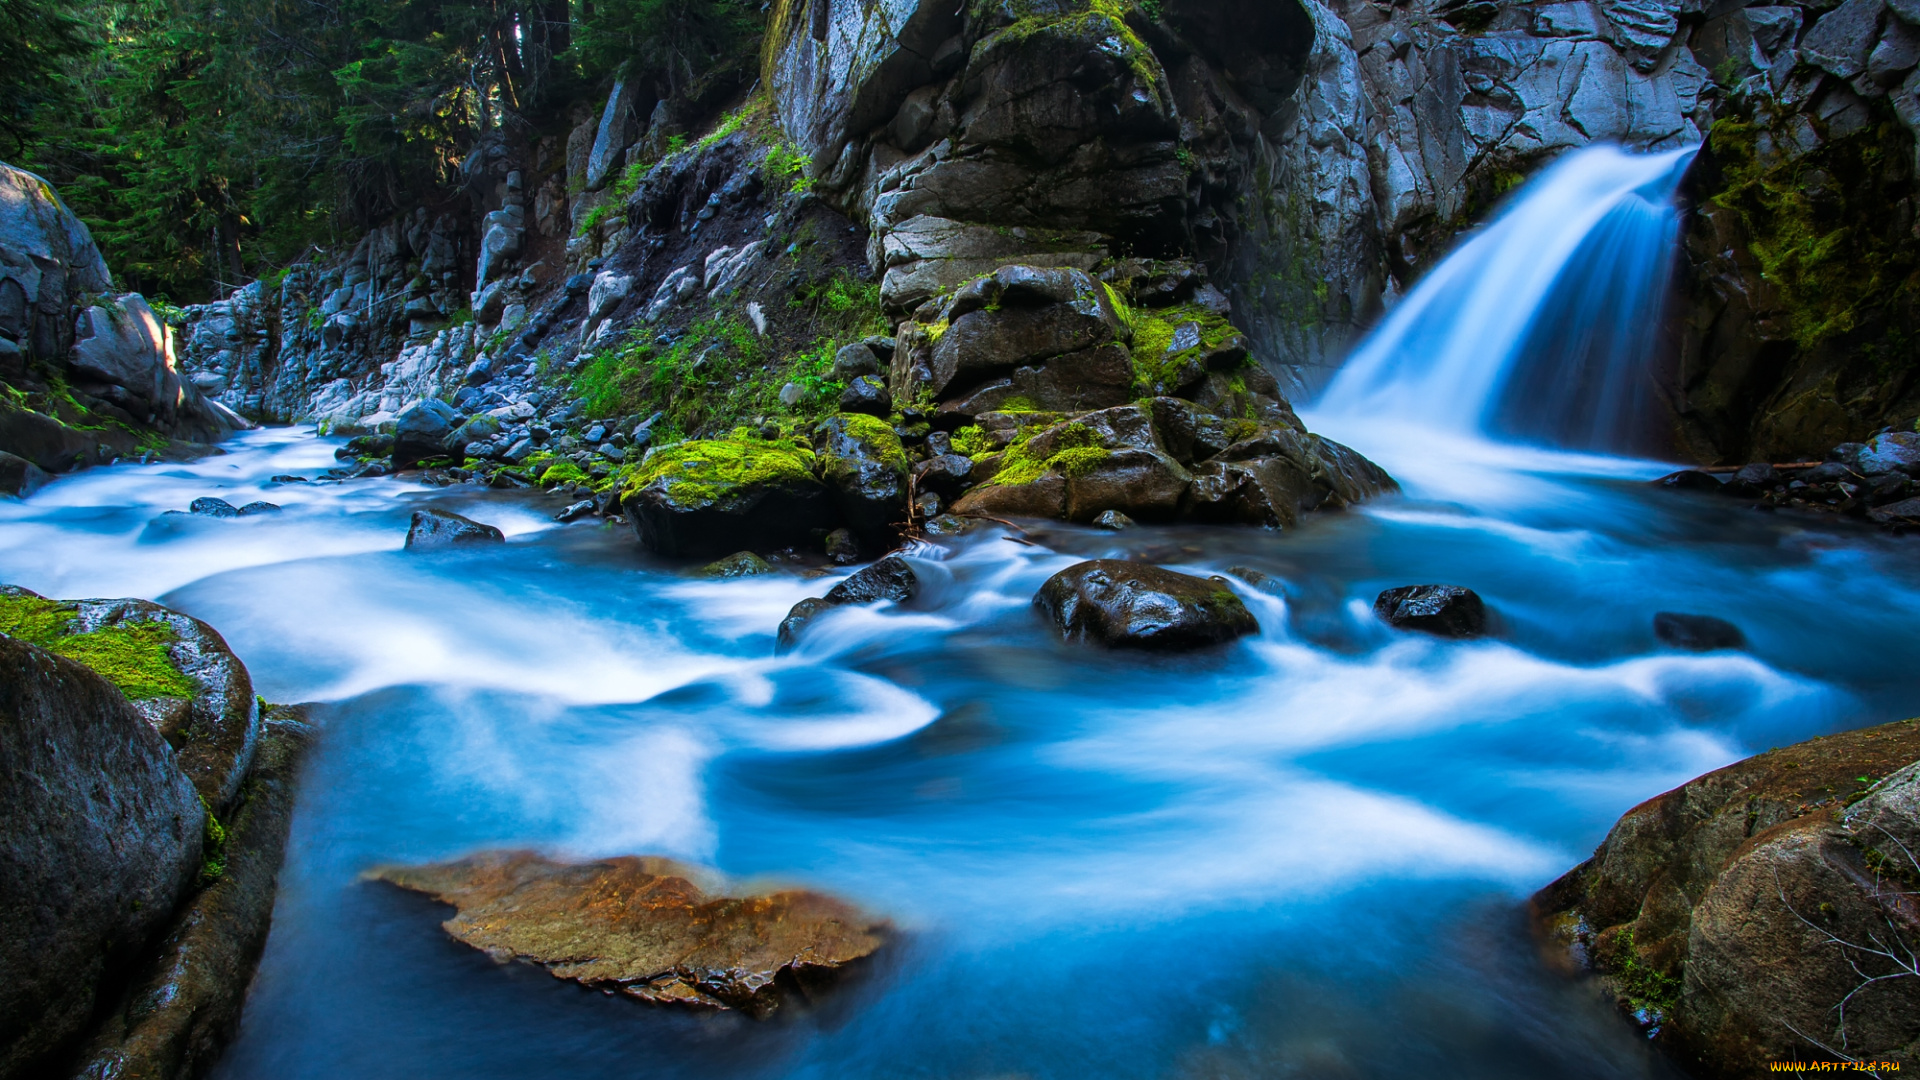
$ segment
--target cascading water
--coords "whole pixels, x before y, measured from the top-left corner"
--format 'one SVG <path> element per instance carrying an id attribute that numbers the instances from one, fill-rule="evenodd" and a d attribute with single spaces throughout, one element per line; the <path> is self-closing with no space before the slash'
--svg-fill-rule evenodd
<path id="1" fill-rule="evenodd" d="M 1645 449 L 1651 386 L 1650 360 L 1674 253 L 1679 216 L 1672 197 L 1693 150 L 1639 156 L 1603 145 L 1568 156 L 1530 184 L 1508 209 L 1430 272 L 1390 314 L 1336 376 L 1313 412 L 1336 421 L 1387 421 L 1466 435 L 1483 435 L 1585 450 L 1619 451 Z"/>

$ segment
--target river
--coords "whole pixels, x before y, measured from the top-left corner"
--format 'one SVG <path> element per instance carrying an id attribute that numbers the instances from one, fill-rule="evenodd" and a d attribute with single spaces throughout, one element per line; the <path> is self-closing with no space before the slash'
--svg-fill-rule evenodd
<path id="1" fill-rule="evenodd" d="M 773 632 L 789 605 L 832 584 L 791 575 L 708 583 L 643 553 L 624 528 L 550 522 L 558 499 L 382 478 L 321 485 L 269 482 L 326 469 L 338 442 L 295 427 L 250 431 L 198 463 L 94 468 L 0 509 L 0 579 L 57 597 L 145 596 L 200 617 L 222 631 L 270 701 L 321 701 L 270 941 L 222 1079 L 403 1077 L 1190 1078 L 1284 1077 L 1638 1078 L 1676 1075 L 1607 1001 L 1543 967 L 1521 910 L 1527 895 L 1588 855 L 1617 816 L 1636 802 L 1741 756 L 1830 731 L 1920 714 L 1919 540 L 1647 486 L 1667 465 L 1411 428 L 1395 418 L 1329 410 L 1306 419 L 1394 471 L 1408 493 L 1280 533 L 1231 528 L 1035 526 L 1018 542 L 998 525 L 912 554 L 925 589 L 912 606 L 837 610 L 790 656 L 774 657 Z M 800 883 L 838 893 L 893 919 L 900 936 L 864 976 L 821 1004 L 763 1021 L 656 1010 L 486 959 L 437 928 L 450 910 L 360 877 L 379 863 L 435 860 L 504 845 L 582 856 L 651 852 L 695 860 L 748 883 Z M 1205 573 L 1253 567 L 1281 582 L 1274 593 L 1240 586 L 1262 632 L 1216 653 L 1167 658 L 1065 646 L 1050 638 L 1028 603 L 1050 573 L 1092 556 L 1134 557 Z M 1498 617 L 1495 637 L 1463 643 L 1392 633 L 1369 613 L 1381 588 L 1427 581 L 1474 587 Z M 428 554 L 401 550 L 411 510 L 438 505 L 502 527 L 506 545 Z M 1651 630 L 1657 610 L 1717 614 L 1743 628 L 1751 648 L 1696 656 L 1660 647 Z M 202 495 L 282 504 L 278 516 L 156 519 Z"/>

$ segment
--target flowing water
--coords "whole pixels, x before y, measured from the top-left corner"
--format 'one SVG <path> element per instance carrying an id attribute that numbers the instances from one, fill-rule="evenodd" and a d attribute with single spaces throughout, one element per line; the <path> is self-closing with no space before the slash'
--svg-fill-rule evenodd
<path id="1" fill-rule="evenodd" d="M 301 429 L 254 431 L 199 464 L 93 469 L 0 510 L 0 578 L 58 597 L 148 595 L 220 628 L 271 701 L 318 701 L 322 736 L 305 775 L 274 925 L 239 1038 L 217 1075 L 239 1078 L 588 1077 L 1030 1078 L 1661 1077 L 1674 1075 L 1608 1002 L 1543 967 L 1519 908 L 1527 895 L 1584 857 L 1629 805 L 1739 756 L 1825 732 L 1920 713 L 1917 540 L 1648 489 L 1656 463 L 1525 449 L 1331 408 L 1310 419 L 1395 470 L 1409 494 L 1279 534 L 1228 528 L 1144 528 L 1116 534 L 1050 524 L 1013 543 L 999 527 L 913 554 L 926 591 L 913 605 L 835 611 L 790 656 L 773 657 L 773 630 L 789 605 L 831 584 L 790 575 L 711 584 L 645 555 L 620 528 L 550 523 L 554 499 L 380 480 L 273 486 L 269 476 L 325 468 L 335 443 Z M 893 918 L 901 936 L 863 976 L 821 1005 L 761 1021 L 656 1010 L 485 959 L 437 928 L 448 909 L 358 877 L 376 863 L 442 859 L 500 845 L 572 854 L 664 853 L 708 864 L 747 882 L 796 882 L 836 892 Z M 1179 657 L 1112 654 L 1053 642 L 1027 606 L 1043 579 L 1080 558 L 1111 554 L 1205 572 L 1251 566 L 1284 583 L 1276 592 L 1241 589 L 1263 632 L 1217 653 Z M 1499 636 L 1465 644 L 1389 633 L 1368 612 L 1380 588 L 1430 580 L 1472 585 L 1499 615 Z M 508 544 L 422 555 L 400 550 L 410 510 L 434 504 L 501 525 Z M 1656 610 L 1716 613 L 1746 630 L 1750 651 L 1692 655 L 1661 649 L 1650 631 Z M 279 516 L 148 523 L 200 495 L 283 503 Z"/>

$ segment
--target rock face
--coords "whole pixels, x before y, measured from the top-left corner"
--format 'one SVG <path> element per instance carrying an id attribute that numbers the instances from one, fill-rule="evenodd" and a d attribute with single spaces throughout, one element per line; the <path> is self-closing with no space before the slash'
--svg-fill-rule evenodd
<path id="1" fill-rule="evenodd" d="M 1190 649 L 1213 645 L 1258 632 L 1258 623 L 1221 577 L 1199 578 L 1148 565 L 1118 560 L 1094 560 L 1074 565 L 1048 579 L 1032 602 L 1065 641 L 1091 640 L 1106 645 L 1162 650 Z"/>
<path id="2" fill-rule="evenodd" d="M 809 623 L 831 609 L 848 604 L 871 604 L 883 601 L 906 603 L 918 594 L 919 582 L 909 563 L 899 555 L 889 555 L 862 569 L 837 584 L 822 598 L 808 598 L 795 605 L 780 625 L 777 636 L 777 651 L 784 654 L 795 646 Z"/>
<path id="3" fill-rule="evenodd" d="M 1592 858 L 1534 896 L 1533 907 L 1549 935 L 1578 965 L 1594 967 L 1629 1010 L 1694 1074 L 1715 1079 L 1759 1075 L 1771 1060 L 1835 1060 L 1838 1048 L 1857 1060 L 1912 1063 L 1920 1046 L 1920 979 L 1910 974 L 1911 952 L 1920 941 L 1920 919 L 1913 907 L 1914 852 L 1920 851 L 1920 723 L 1911 720 L 1817 739 L 1759 755 L 1699 778 L 1628 811 Z"/>
<path id="4" fill-rule="evenodd" d="M 476 522 L 457 514 L 437 509 L 423 509 L 413 513 L 405 545 L 408 550 L 504 542 L 504 534 L 496 527 Z"/>
<path id="5" fill-rule="evenodd" d="M 113 685 L 81 664 L 0 634 L 0 1077 L 38 1076 L 84 1034 L 100 993 L 164 928 L 200 868 L 206 811 L 167 743 Z"/>
<path id="6" fill-rule="evenodd" d="M 799 889 L 737 897 L 717 894 L 696 884 L 697 871 L 661 858 L 624 857 L 579 864 L 558 863 L 528 852 L 498 852 L 433 866 L 377 869 L 371 876 L 453 905 L 458 913 L 442 925 L 457 939 L 491 955 L 540 965 L 556 976 L 649 1002 L 709 1009 L 737 1009 L 759 1018 L 771 1014 L 789 997 L 807 998 L 823 989 L 850 964 L 883 947 L 889 927 L 832 897 Z"/>
<path id="7" fill-rule="evenodd" d="M 1373 607 L 1376 616 L 1398 629 L 1415 630 L 1443 637 L 1467 638 L 1480 636 L 1486 632 L 1487 618 L 1484 602 L 1476 593 L 1463 587 L 1443 585 L 1420 585 L 1388 589 L 1379 594 Z"/>

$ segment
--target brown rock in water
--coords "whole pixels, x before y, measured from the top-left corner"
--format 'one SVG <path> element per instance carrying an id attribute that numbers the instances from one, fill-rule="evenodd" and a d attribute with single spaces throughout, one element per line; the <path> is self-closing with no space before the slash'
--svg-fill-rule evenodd
<path id="1" fill-rule="evenodd" d="M 1201 648 L 1258 632 L 1258 623 L 1222 577 L 1199 578 L 1151 565 L 1120 560 L 1093 560 L 1073 565 L 1046 580 L 1032 602 L 1065 641 L 1094 640 L 1106 645 L 1167 650 Z"/>
<path id="2" fill-rule="evenodd" d="M 663 858 L 627 856 L 576 864 L 556 862 L 530 852 L 487 852 L 454 862 L 421 867 L 387 867 L 369 875 L 452 904 L 458 913 L 443 924 L 451 935 L 503 962 L 511 958 L 542 966 L 555 976 L 646 1001 L 769 1015 L 794 991 L 808 998 L 831 982 L 845 966 L 880 949 L 890 927 L 835 898 L 801 889 L 738 897 L 710 894 L 692 880 L 698 871 Z"/>
<path id="3" fill-rule="evenodd" d="M 1910 959 L 1920 952 L 1920 909 L 1914 892 L 1920 868 L 1920 721 L 1909 720 L 1816 739 L 1764 753 L 1705 775 L 1636 807 L 1619 819 L 1593 857 L 1538 893 L 1531 903 L 1557 954 L 1597 970 L 1622 1004 L 1688 1069 L 1702 1077 L 1746 1077 L 1765 1073 L 1769 1060 L 1836 1061 L 1829 1047 L 1865 1061 L 1920 1062 L 1920 977 Z"/>

